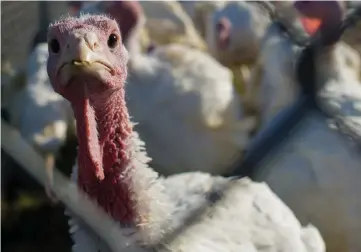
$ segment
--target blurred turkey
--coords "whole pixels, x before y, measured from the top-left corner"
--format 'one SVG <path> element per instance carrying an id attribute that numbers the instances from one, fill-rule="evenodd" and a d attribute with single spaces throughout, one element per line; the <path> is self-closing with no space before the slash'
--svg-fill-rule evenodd
<path id="1" fill-rule="evenodd" d="M 47 194 L 53 199 L 50 189 L 51 185 L 51 174 L 55 161 L 55 157 L 62 146 L 65 142 L 68 135 L 75 134 L 74 120 L 70 106 L 70 104 L 59 95 L 55 93 L 50 85 L 46 69 L 46 64 L 48 56 L 48 47 L 45 36 L 44 40 L 34 45 L 34 48 L 29 57 L 27 64 L 26 75 L 27 75 L 26 86 L 15 95 L 11 103 L 9 110 L 11 124 L 18 128 L 23 137 L 37 149 L 44 156 L 49 177 L 49 184 L 46 188 Z M 35 40 L 39 39 L 36 36 Z"/>
<path id="2" fill-rule="evenodd" d="M 119 14 L 115 16 L 122 30 L 132 28 L 129 37 L 122 37 L 130 53 L 129 72 L 126 88 L 127 92 L 127 102 L 131 115 L 138 124 L 136 127 L 142 138 L 146 142 L 147 150 L 153 161 L 153 165 L 161 174 L 169 174 L 197 170 L 218 174 L 225 172 L 233 162 L 242 157 L 242 151 L 248 142 L 250 132 L 253 128 L 254 122 L 253 118 L 244 118 L 240 99 L 233 88 L 231 71 L 222 66 L 208 54 L 186 46 L 178 44 L 157 47 L 152 53 L 146 54 L 140 53 L 138 35 L 145 21 L 141 7 L 135 2 L 129 5 L 117 0 L 110 8 Z M 131 12 L 133 17 L 128 17 Z M 129 20 L 135 21 L 131 24 Z"/>
<path id="3" fill-rule="evenodd" d="M 238 1 L 227 3 L 208 17 L 206 32 L 206 40 L 211 54 L 223 64 L 228 66 L 248 64 L 253 64 L 257 57 L 260 39 L 270 21 L 269 15 L 266 9 L 262 8 L 260 4 L 250 2 Z"/>
<path id="4" fill-rule="evenodd" d="M 231 174 L 239 174 L 249 169 L 245 175 L 252 175 L 253 179 L 265 181 L 295 213 L 302 223 L 314 223 L 320 230 L 326 242 L 327 251 L 361 251 L 361 243 L 359 237 L 361 230 L 361 201 L 359 195 L 361 188 L 360 150 L 361 142 L 361 84 L 356 73 L 360 70 L 349 59 L 350 48 L 339 42 L 339 28 L 344 15 L 342 4 L 334 1 L 316 2 L 296 2 L 295 6 L 300 14 L 300 20 L 309 34 L 314 35 L 309 46 L 302 48 L 297 56 L 295 77 L 301 91 L 296 102 L 289 101 L 289 105 L 275 116 L 256 137 L 237 172 Z M 278 100 L 284 87 L 291 90 L 295 82 L 292 81 L 293 75 L 273 84 L 274 91 L 264 91 L 266 95 L 273 94 L 273 99 Z M 296 55 L 290 46 L 284 50 L 289 53 L 289 61 Z M 275 66 L 269 63 L 264 65 L 266 72 Z M 281 66 L 287 62 L 281 59 Z M 280 38 L 273 38 L 276 43 Z M 271 43 L 272 38 L 267 43 Z"/>
<path id="5" fill-rule="evenodd" d="M 194 25 L 198 32 L 202 37 L 204 40 L 206 37 L 206 31 L 207 23 L 209 19 L 210 14 L 211 15 L 217 10 L 221 8 L 225 5 L 227 1 L 179 1 L 184 10 L 193 21 Z"/>
<path id="6" fill-rule="evenodd" d="M 244 95 L 245 89 L 245 84 L 249 77 L 249 73 L 250 69 L 256 60 L 258 55 L 258 46 L 260 38 L 270 21 L 267 11 L 258 4 L 251 2 L 238 1 L 236 2 L 231 1 L 224 4 L 222 8 L 218 8 L 212 13 L 207 16 L 205 31 L 205 37 L 210 53 L 221 63 L 231 69 L 234 75 L 234 80 L 237 91 L 240 95 Z"/>
<path id="7" fill-rule="evenodd" d="M 352 27 L 349 28 L 351 29 L 346 30 L 344 35 L 342 39 L 344 41 L 351 46 L 357 51 L 359 56 L 361 57 L 361 20 L 358 20 L 356 24 Z M 361 5 L 361 2 L 359 1 L 345 1 L 345 3 L 349 9 L 355 8 L 358 7 L 358 9 Z"/>
<path id="8" fill-rule="evenodd" d="M 108 3 L 104 1 L 85 1 L 78 3 L 80 4 L 74 4 L 71 0 L 68 5 L 72 6 L 72 10 L 73 16 L 77 15 L 81 13 L 103 13 L 105 12 L 105 8 Z M 154 47 L 154 43 L 151 42 L 148 30 L 144 28 L 140 32 L 139 41 L 140 39 L 140 47 L 142 52 L 146 52 Z M 110 14 L 112 13 L 107 13 Z"/>
<path id="9" fill-rule="evenodd" d="M 286 2 L 280 2 L 258 1 L 253 2 L 247 1 L 229 1 L 222 8 L 218 9 L 211 15 L 208 18 L 206 30 L 206 40 L 211 54 L 223 64 L 233 70 L 237 90 L 242 96 L 247 94 L 246 84 L 249 80 L 250 76 L 250 71 L 258 60 L 261 41 L 265 33 L 267 28 L 272 22 L 272 18 L 270 15 L 270 8 L 276 8 L 281 14 L 282 20 L 289 23 L 294 23 L 293 13 L 289 11 L 291 5 Z M 252 109 L 253 95 L 245 100 L 245 105 L 248 112 L 253 113 Z M 252 103 L 249 106 L 248 102 Z"/>
<path id="10" fill-rule="evenodd" d="M 246 84 L 246 88 L 245 101 L 247 105 L 255 114 L 259 116 L 259 122 L 261 127 L 268 123 L 277 114 L 283 109 L 294 103 L 300 94 L 300 90 L 296 82 L 294 70 L 294 66 L 298 55 L 300 51 L 300 47 L 286 34 L 285 29 L 292 29 L 292 37 L 298 36 L 297 41 L 304 39 L 304 31 L 298 18 L 294 18 L 292 22 L 292 26 L 284 27 L 283 25 L 286 21 L 281 19 L 276 22 L 271 23 L 267 28 L 264 35 L 261 39 L 258 59 L 251 71 L 250 78 Z M 351 47 L 343 42 L 338 42 L 335 48 L 335 58 L 340 70 L 346 75 L 351 74 L 352 78 L 358 79 L 360 74 L 361 68 L 360 58 L 355 50 Z M 292 14 L 293 17 L 298 17 L 294 9 L 288 9 L 288 14 Z"/>
<path id="11" fill-rule="evenodd" d="M 142 51 L 146 51 L 150 43 L 154 43 L 156 45 L 162 45 L 172 43 L 174 42 L 183 44 L 202 50 L 208 50 L 204 40 L 200 36 L 196 30 L 192 21 L 180 4 L 176 1 L 153 1 L 149 2 L 145 1 L 140 1 L 140 5 L 141 5 L 147 18 L 147 22 L 145 24 L 140 30 L 140 35 L 139 37 Z M 117 16 L 116 10 L 108 7 L 112 5 L 112 1 L 91 1 L 84 3 L 79 12 L 90 13 L 100 13 L 105 11 L 112 16 Z"/>
<path id="12" fill-rule="evenodd" d="M 176 1 L 164 1 L 152 2 L 140 1 L 140 4 L 143 8 L 147 21 L 143 27 L 139 31 L 140 48 L 142 52 L 147 52 L 153 50 L 158 45 L 166 45 L 172 43 L 182 44 L 199 50 L 208 52 L 208 47 L 204 39 L 200 34 L 206 34 L 206 22 L 208 22 L 208 17 L 216 10 L 220 8 L 224 5 L 224 1 L 206 2 L 181 2 L 181 4 Z M 232 68 L 232 81 L 238 93 L 241 94 L 243 89 L 237 87 L 243 87 L 245 82 L 249 74 L 248 68 L 240 67 Z M 111 5 L 111 1 L 103 2 L 98 1 L 86 3 L 80 10 L 85 13 L 99 13 L 104 12 L 107 5 Z M 115 17 L 117 14 L 115 9 L 108 8 L 108 13 Z"/>
<path id="13" fill-rule="evenodd" d="M 208 49 L 205 42 L 196 29 L 192 19 L 183 8 L 181 4 L 177 1 L 171 0 L 173 1 L 155 1 L 151 2 L 143 1 L 139 1 L 144 11 L 147 21 L 145 25 L 151 40 L 158 44 L 162 45 L 172 43 L 180 43 L 204 51 Z"/>

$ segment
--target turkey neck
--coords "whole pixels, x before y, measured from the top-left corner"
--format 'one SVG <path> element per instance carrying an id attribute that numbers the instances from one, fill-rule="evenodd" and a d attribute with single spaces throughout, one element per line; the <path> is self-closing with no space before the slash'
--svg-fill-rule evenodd
<path id="1" fill-rule="evenodd" d="M 80 102 L 73 106 L 74 113 L 77 120 L 77 130 L 79 141 L 78 166 L 78 185 L 107 212 L 118 221 L 125 225 L 134 223 L 135 217 L 134 203 L 132 199 L 129 173 L 133 168 L 130 163 L 130 159 L 127 150 L 127 143 L 131 135 L 132 130 L 127 109 L 125 105 L 124 93 L 124 89 L 122 88 L 117 90 L 107 91 L 93 95 L 86 95 L 86 89 L 84 95 L 78 95 L 83 98 Z"/>

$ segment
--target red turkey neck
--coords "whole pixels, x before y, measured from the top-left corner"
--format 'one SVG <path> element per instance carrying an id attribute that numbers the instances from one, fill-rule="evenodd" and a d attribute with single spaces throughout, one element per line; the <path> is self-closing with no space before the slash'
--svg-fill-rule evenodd
<path id="1" fill-rule="evenodd" d="M 135 217 L 134 203 L 132 200 L 128 173 L 132 169 L 129 156 L 127 150 L 127 143 L 132 133 L 132 129 L 124 97 L 124 89 L 122 88 L 115 91 L 91 96 L 84 95 L 82 101 L 73 106 L 74 113 L 77 120 L 77 132 L 79 141 L 78 158 L 78 185 L 84 191 L 115 219 L 123 224 L 130 224 L 134 223 Z"/>

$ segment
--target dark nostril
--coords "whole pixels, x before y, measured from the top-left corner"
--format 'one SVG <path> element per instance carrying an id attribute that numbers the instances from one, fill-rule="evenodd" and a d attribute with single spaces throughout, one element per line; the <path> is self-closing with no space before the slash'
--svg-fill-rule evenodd
<path id="1" fill-rule="evenodd" d="M 93 45 L 93 49 L 95 49 L 99 47 L 99 45 L 96 41 Z"/>
<path id="2" fill-rule="evenodd" d="M 89 49 L 93 50 L 97 50 L 97 49 L 99 46 L 98 42 L 86 41 L 86 43 L 89 48 Z"/>

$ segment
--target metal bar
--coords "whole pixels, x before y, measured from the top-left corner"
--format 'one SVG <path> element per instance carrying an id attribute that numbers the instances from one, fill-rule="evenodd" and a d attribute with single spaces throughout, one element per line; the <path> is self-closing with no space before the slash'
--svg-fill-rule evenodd
<path id="1" fill-rule="evenodd" d="M 245 153 L 243 158 L 234 168 L 229 174 L 225 174 L 225 176 L 241 176 L 239 177 L 247 176 L 255 180 L 260 169 L 262 169 L 260 165 L 264 159 L 276 151 L 280 148 L 297 127 L 309 110 L 315 108 L 309 96 L 302 96 L 292 107 L 278 116 L 278 120 L 272 120 L 270 124 L 263 130 L 257 134 L 252 144 Z"/>

